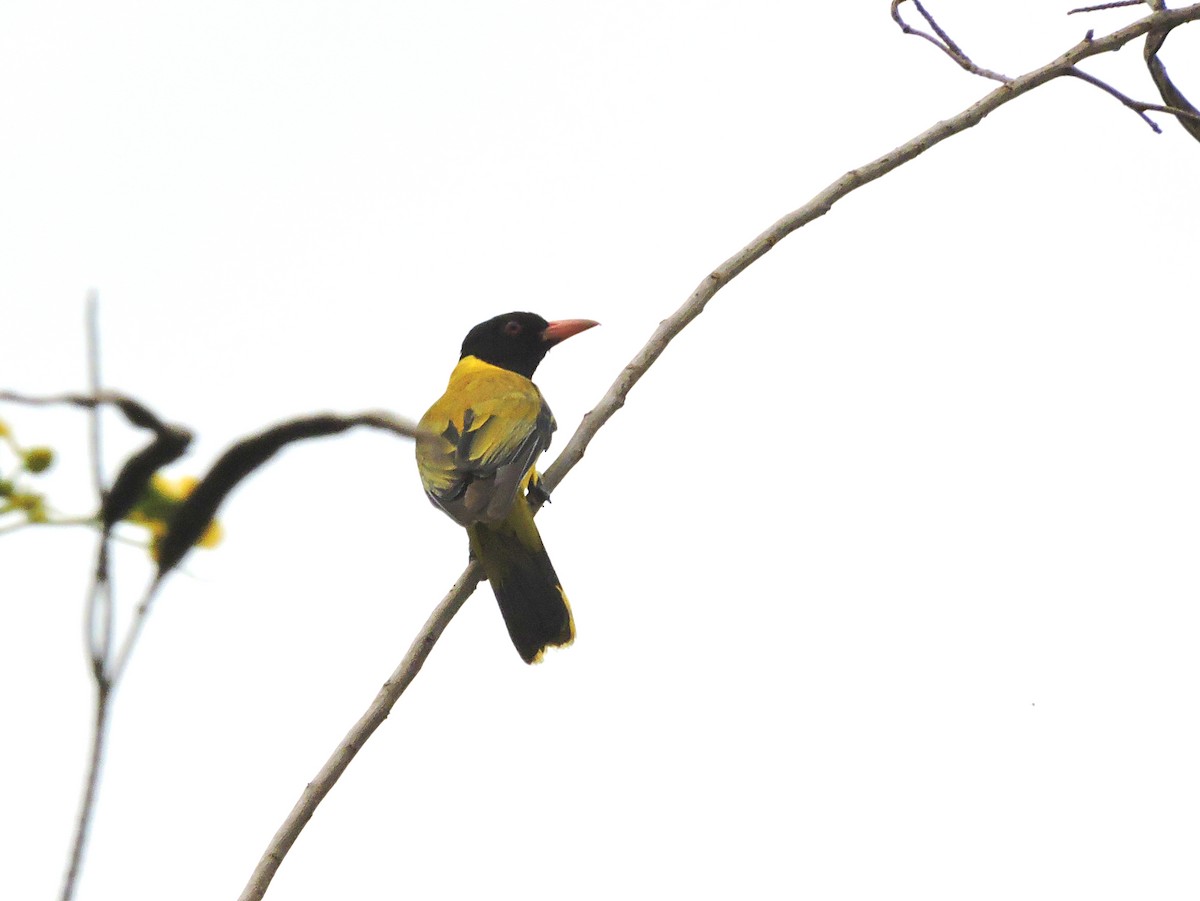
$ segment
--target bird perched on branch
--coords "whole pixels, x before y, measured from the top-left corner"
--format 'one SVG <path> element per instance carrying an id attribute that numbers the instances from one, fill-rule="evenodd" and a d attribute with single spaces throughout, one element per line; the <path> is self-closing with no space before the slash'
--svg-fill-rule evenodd
<path id="1" fill-rule="evenodd" d="M 575 635 L 569 603 L 537 531 L 526 491 L 537 491 L 536 459 L 549 446 L 556 424 L 550 409 L 531 378 L 550 347 L 599 323 L 580 319 L 549 322 L 533 313 L 515 312 L 497 316 L 471 329 L 462 345 L 460 360 L 451 375 L 445 394 L 421 417 L 420 428 L 435 437 L 417 441 L 416 458 L 424 489 L 433 504 L 467 529 L 472 556 L 479 561 L 493 589 L 513 644 L 527 663 L 539 662 L 546 647 L 570 645 Z"/>

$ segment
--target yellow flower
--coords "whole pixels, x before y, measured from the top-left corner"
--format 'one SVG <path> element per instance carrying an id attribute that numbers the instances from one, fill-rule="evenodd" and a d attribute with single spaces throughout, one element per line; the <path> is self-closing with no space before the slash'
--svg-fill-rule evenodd
<path id="1" fill-rule="evenodd" d="M 29 523 L 43 523 L 48 521 L 48 517 L 44 497 L 39 494 L 28 492 L 19 492 L 11 490 L 6 495 L 7 501 L 0 509 L 0 513 L 6 513 L 16 511 L 22 512 Z"/>
<path id="2" fill-rule="evenodd" d="M 25 451 L 23 458 L 23 467 L 31 473 L 41 473 L 50 468 L 54 461 L 54 451 L 47 447 L 36 447 Z"/>
<path id="3" fill-rule="evenodd" d="M 171 480 L 157 472 L 152 478 L 148 487 L 164 497 L 176 502 L 182 502 L 192 493 L 199 481 L 196 477 L 188 476 L 182 477 L 176 480 Z"/>
<path id="4" fill-rule="evenodd" d="M 199 483 L 195 477 L 184 477 L 174 480 L 155 473 L 136 505 L 126 517 L 126 521 L 148 528 L 151 536 L 150 553 L 157 560 L 158 545 L 167 532 L 171 521 L 178 509 Z M 214 548 L 223 538 L 223 531 L 218 521 L 214 519 L 197 542 L 198 547 Z"/>

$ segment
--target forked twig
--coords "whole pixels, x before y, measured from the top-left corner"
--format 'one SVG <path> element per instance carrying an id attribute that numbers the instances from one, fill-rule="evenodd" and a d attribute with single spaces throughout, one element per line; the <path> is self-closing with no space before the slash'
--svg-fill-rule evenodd
<path id="1" fill-rule="evenodd" d="M 1145 113 L 1152 111 L 1173 115 L 1178 119 L 1187 119 L 1200 124 L 1200 114 L 1194 111 L 1160 104 L 1148 103 L 1136 100 L 1126 95 L 1100 79 L 1076 68 L 1069 74 L 1094 86 L 1109 94 L 1118 100 L 1125 106 L 1136 113 L 1155 133 L 1162 134 L 1162 128 Z"/>
<path id="2" fill-rule="evenodd" d="M 919 37 L 931 43 L 957 63 L 960 67 L 973 74 L 1003 83 L 1008 83 L 1011 79 L 1002 74 L 980 67 L 971 60 L 936 21 L 919 0 L 910 0 L 935 33 L 937 37 L 908 24 L 900 14 L 899 7 L 906 0 L 891 0 L 891 16 L 904 33 Z"/>
<path id="3" fill-rule="evenodd" d="M 1138 115 L 1155 133 L 1162 134 L 1162 128 L 1145 113 L 1152 111 L 1173 115 L 1190 132 L 1200 140 L 1200 115 L 1174 87 L 1166 76 L 1165 69 L 1154 55 L 1172 26 L 1153 29 L 1148 38 L 1146 58 L 1152 75 L 1168 105 L 1149 103 L 1135 100 L 1102 80 L 1076 68 L 1067 73 L 1108 93 Z M 1010 81 L 1007 77 L 981 68 L 974 64 L 918 0 L 910 0 L 935 33 L 936 37 L 911 26 L 904 21 L 898 7 L 906 0 L 892 0 L 891 14 L 904 33 L 921 37 L 940 49 L 964 69 L 977 75 L 1006 83 Z M 1146 4 L 1159 13 L 1166 8 L 1161 0 L 1121 0 L 1116 2 L 1070 10 L 1069 14 Z M 1088 43 L 1094 41 L 1094 31 L 1088 30 L 1083 42 Z"/>

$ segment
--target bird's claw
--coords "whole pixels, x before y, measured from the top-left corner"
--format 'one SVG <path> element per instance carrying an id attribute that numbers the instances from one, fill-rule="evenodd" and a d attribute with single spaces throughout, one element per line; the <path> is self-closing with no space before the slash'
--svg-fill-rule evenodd
<path id="1" fill-rule="evenodd" d="M 540 481 L 534 482 L 531 481 L 527 490 L 527 497 L 531 504 L 537 505 L 548 504 L 551 500 L 550 493 L 542 487 Z"/>

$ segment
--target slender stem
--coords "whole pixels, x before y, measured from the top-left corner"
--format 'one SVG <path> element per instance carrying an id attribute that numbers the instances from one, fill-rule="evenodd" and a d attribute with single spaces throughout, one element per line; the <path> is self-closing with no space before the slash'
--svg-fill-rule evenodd
<path id="1" fill-rule="evenodd" d="M 134 648 L 143 628 L 153 602 L 157 594 L 161 581 L 157 579 L 150 584 L 143 599 L 136 609 L 124 639 L 109 669 L 111 682 L 115 686 L 123 676 Z"/>
<path id="2" fill-rule="evenodd" d="M 474 590 L 482 577 L 480 567 L 473 562 L 464 571 L 430 616 L 403 659 L 382 687 L 373 702 L 352 728 L 320 771 L 306 787 L 301 796 L 271 841 L 267 851 L 261 858 L 238 901 L 257 901 L 263 897 L 280 864 L 315 811 L 316 807 L 336 782 L 373 732 L 381 725 L 400 696 L 416 676 L 447 624 Z"/>
<path id="3" fill-rule="evenodd" d="M 60 897 L 62 901 L 72 901 L 82 865 L 84 853 L 94 812 L 102 767 L 112 692 L 112 685 L 102 678 L 96 682 L 96 696 L 90 759 L 87 778 L 76 825 L 76 829 L 67 871 Z"/>
<path id="4" fill-rule="evenodd" d="M 107 678 L 105 674 L 112 644 L 114 607 L 111 575 L 109 571 L 110 529 L 102 524 L 97 553 L 93 583 L 88 595 L 85 617 L 85 636 L 95 678 L 99 681 Z M 97 292 L 92 290 L 86 298 L 86 322 L 89 394 L 95 399 L 99 398 L 102 388 L 100 356 L 99 302 Z M 90 454 L 93 472 L 93 483 L 98 499 L 99 509 L 103 509 L 107 496 L 107 485 L 103 462 L 102 404 L 98 402 L 91 404 L 89 417 Z"/>
<path id="5" fill-rule="evenodd" d="M 97 291 L 89 291 L 86 301 L 86 322 L 89 393 L 94 397 L 99 395 L 102 383 L 100 361 L 99 326 L 99 304 Z M 96 404 L 91 407 L 92 413 L 90 420 L 90 451 L 94 484 L 102 494 L 106 490 L 102 451 L 102 424 L 99 412 L 101 404 Z"/>
<path id="6" fill-rule="evenodd" d="M 1069 10 L 1067 15 L 1091 12 L 1138 5 L 1142 5 L 1146 0 L 1116 0 L 1116 2 L 1112 2 L 1091 6 L 1077 8 Z"/>
<path id="7" fill-rule="evenodd" d="M 107 672 L 113 633 L 113 594 L 109 568 L 110 528 L 102 526 L 98 544 L 96 564 L 85 607 L 85 639 L 95 687 L 95 712 L 90 761 L 60 901 L 71 901 L 78 883 L 97 798 L 111 701 L 115 685 Z M 89 393 L 96 399 L 101 390 L 99 323 L 99 306 L 96 291 L 91 291 L 86 299 L 86 323 Z M 102 453 L 101 403 L 93 403 L 90 409 L 90 451 L 94 485 L 100 509 L 104 506 L 107 490 Z"/>
<path id="8" fill-rule="evenodd" d="M 59 519 L 49 519 L 42 521 L 34 522 L 24 519 L 0 526 L 0 535 L 18 531 L 25 528 L 36 527 L 40 528 L 49 527 L 61 527 L 65 526 L 72 527 L 85 526 L 91 528 L 97 525 L 95 516 L 78 516 L 76 517 L 66 517 Z"/>

